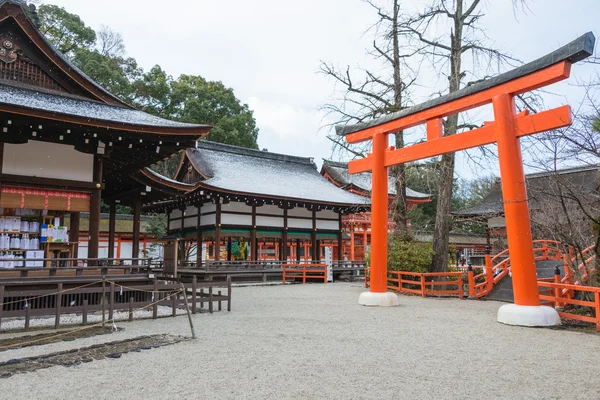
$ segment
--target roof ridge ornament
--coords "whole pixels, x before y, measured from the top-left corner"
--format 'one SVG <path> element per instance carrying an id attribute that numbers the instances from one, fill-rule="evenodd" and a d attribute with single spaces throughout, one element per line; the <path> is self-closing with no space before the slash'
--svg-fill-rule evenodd
<path id="1" fill-rule="evenodd" d="M 17 55 L 18 49 L 11 40 L 7 39 L 1 39 L 0 54 L 0 61 L 9 64 L 15 62 L 17 59 Z"/>

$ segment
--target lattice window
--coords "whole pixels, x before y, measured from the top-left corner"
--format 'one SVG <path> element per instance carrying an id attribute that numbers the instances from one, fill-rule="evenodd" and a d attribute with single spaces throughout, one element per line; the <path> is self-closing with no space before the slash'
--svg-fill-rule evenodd
<path id="1" fill-rule="evenodd" d="M 20 57 L 12 63 L 0 62 L 0 80 L 14 81 L 45 88 L 65 92 L 66 90 L 60 85 L 41 68 L 37 65 L 22 59 Z"/>

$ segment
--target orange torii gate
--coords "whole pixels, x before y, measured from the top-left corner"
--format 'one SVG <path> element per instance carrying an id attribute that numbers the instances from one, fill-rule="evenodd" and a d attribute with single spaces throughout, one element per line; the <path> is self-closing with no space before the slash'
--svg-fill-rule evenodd
<path id="1" fill-rule="evenodd" d="M 349 173 L 372 171 L 372 227 L 370 292 L 361 293 L 359 304 L 375 306 L 391 306 L 399 304 L 397 295 L 387 292 L 387 269 L 388 167 L 395 165 L 488 144 L 497 143 L 509 249 L 512 262 L 512 272 L 515 304 L 501 306 L 498 315 L 498 321 L 514 325 L 545 326 L 560 324 L 560 319 L 555 309 L 540 306 L 523 166 L 519 138 L 525 136 L 570 125 L 572 121 L 570 107 L 564 106 L 531 115 L 527 112 L 516 113 L 513 97 L 569 78 L 571 64 L 586 58 L 592 54 L 595 40 L 594 35 L 590 32 L 548 55 L 508 72 L 465 88 L 453 93 L 369 122 L 350 126 L 336 126 L 337 133 L 344 136 L 349 144 L 372 140 L 372 152 L 368 157 L 349 162 Z M 493 107 L 495 121 L 486 123 L 480 128 L 450 136 L 443 136 L 442 118 L 491 103 Z M 427 138 L 425 142 L 399 149 L 388 147 L 388 134 L 426 123 Z"/>

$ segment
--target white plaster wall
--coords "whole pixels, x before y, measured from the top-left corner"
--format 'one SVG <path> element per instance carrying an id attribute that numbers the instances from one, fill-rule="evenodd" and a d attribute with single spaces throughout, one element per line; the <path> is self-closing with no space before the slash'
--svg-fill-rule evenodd
<path id="1" fill-rule="evenodd" d="M 288 228 L 297 228 L 308 229 L 312 229 L 312 220 L 302 219 L 288 218 Z"/>
<path id="2" fill-rule="evenodd" d="M 275 217 L 274 217 L 257 216 L 257 226 L 279 227 L 283 228 L 284 223 L 283 222 L 283 218 Z"/>
<path id="3" fill-rule="evenodd" d="M 214 214 L 210 214 L 212 215 L 206 215 L 201 216 L 201 224 L 202 226 L 209 225 L 214 225 L 216 222 L 216 215 Z"/>
<path id="4" fill-rule="evenodd" d="M 215 212 L 216 210 L 216 204 L 208 203 L 206 204 L 204 204 L 201 208 L 202 213 Z"/>
<path id="5" fill-rule="evenodd" d="M 6 143 L 4 147 L 2 170 L 4 174 L 24 176 L 29 176 L 89 182 L 93 182 L 93 155 L 79 152 L 72 146 L 30 140 L 27 144 L 14 144 Z"/>
<path id="6" fill-rule="evenodd" d="M 339 218 L 339 214 L 331 210 L 321 210 L 316 213 L 317 218 L 324 218 L 337 219 Z"/>
<path id="7" fill-rule="evenodd" d="M 226 224 L 229 225 L 252 226 L 252 215 L 226 214 L 221 214 L 221 224 L 224 225 Z"/>
<path id="8" fill-rule="evenodd" d="M 340 229 L 339 228 L 339 222 L 337 221 L 329 221 L 317 220 L 317 229 L 336 230 Z"/>
<path id="9" fill-rule="evenodd" d="M 256 208 L 256 212 L 262 214 L 279 215 L 283 216 L 283 209 L 282 209 L 277 206 L 273 205 L 264 205 Z"/>
<path id="10" fill-rule="evenodd" d="M 197 225 L 197 216 L 195 216 L 193 217 L 185 218 L 184 221 L 184 227 L 187 228 L 192 227 L 196 227 Z"/>
<path id="11" fill-rule="evenodd" d="M 178 209 L 175 209 L 171 211 L 170 216 L 171 219 L 176 218 L 178 218 L 182 216 L 182 211 Z"/>

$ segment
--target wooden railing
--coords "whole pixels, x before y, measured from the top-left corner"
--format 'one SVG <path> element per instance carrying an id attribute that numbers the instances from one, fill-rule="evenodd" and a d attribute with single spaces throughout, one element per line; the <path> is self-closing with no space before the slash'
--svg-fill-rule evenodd
<path id="1" fill-rule="evenodd" d="M 388 271 L 388 283 L 387 288 L 390 290 L 419 295 L 423 297 L 432 296 L 458 296 L 461 300 L 463 297 L 463 287 L 462 272 L 419 273 L 403 271 Z M 369 287 L 370 281 L 370 268 L 365 268 L 365 287 Z M 456 288 L 448 288 L 452 286 Z"/>
<path id="2" fill-rule="evenodd" d="M 308 279 L 312 279 L 323 280 L 323 283 L 327 283 L 327 264 L 305 264 L 292 263 L 288 264 L 283 264 L 282 269 L 282 280 L 284 284 L 290 279 L 302 279 L 302 283 L 305 284 Z"/>
<path id="3" fill-rule="evenodd" d="M 61 314 L 81 314 L 82 324 L 86 324 L 89 313 L 102 311 L 103 316 L 107 314 L 107 321 L 113 320 L 114 311 L 129 311 L 130 321 L 134 310 L 152 310 L 152 318 L 158 317 L 158 306 L 171 306 L 172 316 L 176 316 L 176 308 L 185 308 L 185 294 L 188 298 L 193 314 L 207 302 L 209 312 L 213 312 L 213 303 L 218 303 L 218 310 L 221 310 L 223 301 L 227 302 L 227 310 L 231 311 L 231 281 L 223 282 L 198 282 L 194 280 L 183 288 L 181 283 L 170 283 L 156 280 L 151 284 L 124 285 L 114 281 L 105 279 L 73 287 L 59 283 L 54 285 L 47 283 L 34 289 L 26 283 L 16 284 L 0 284 L 0 328 L 3 317 L 25 317 L 25 329 L 29 328 L 31 317 L 48 316 L 55 316 L 55 328 L 59 327 Z M 215 292 L 214 287 L 223 287 L 227 289 L 226 294 L 219 291 Z"/>
<path id="4" fill-rule="evenodd" d="M 546 290 L 540 290 L 540 300 L 546 305 L 556 307 L 563 307 L 569 305 L 587 307 L 592 310 L 594 315 L 583 315 L 571 313 L 559 310 L 558 313 L 561 318 L 574 320 L 592 323 L 596 325 L 596 330 L 600 332 L 600 288 L 594 287 L 570 284 L 560 283 L 560 276 L 557 276 L 556 282 L 538 281 L 538 286 L 542 288 L 546 288 Z M 576 299 L 569 296 L 565 296 L 565 294 L 576 292 L 582 293 L 586 293 L 595 300 L 591 301 Z"/>

